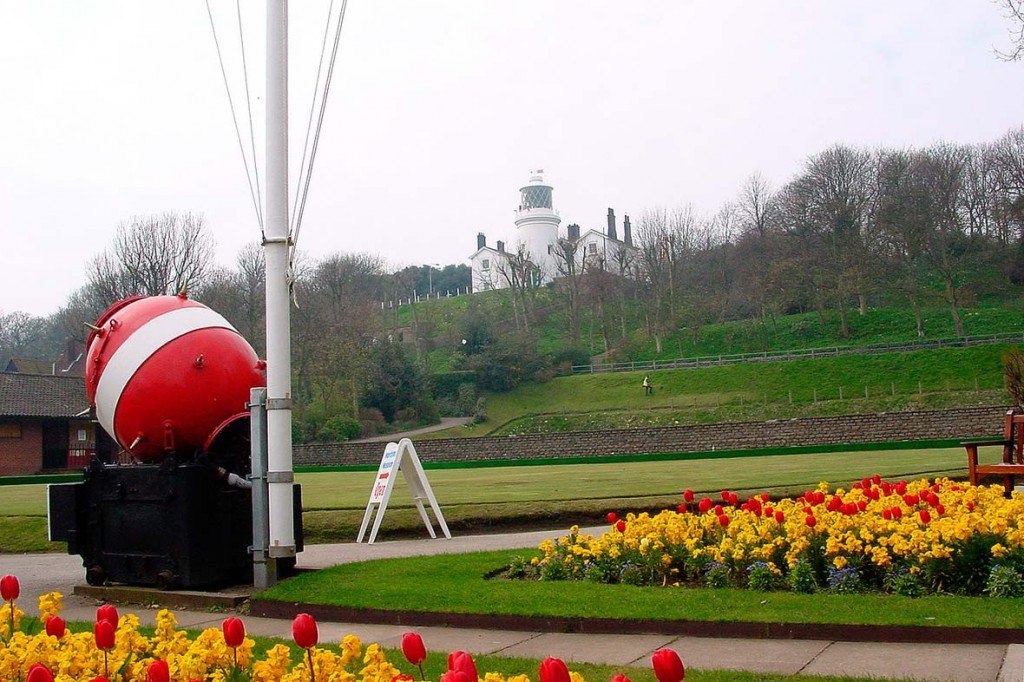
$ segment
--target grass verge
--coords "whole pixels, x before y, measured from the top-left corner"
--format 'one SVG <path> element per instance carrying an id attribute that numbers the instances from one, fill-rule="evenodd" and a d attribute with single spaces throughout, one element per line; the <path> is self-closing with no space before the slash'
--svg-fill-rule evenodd
<path id="1" fill-rule="evenodd" d="M 553 582 L 486 580 L 483 576 L 506 565 L 513 554 L 532 554 L 534 550 L 489 552 L 384 560 L 341 565 L 289 579 L 261 593 L 256 598 L 347 607 L 438 612 L 583 618 L 646 619 L 728 622 L 803 623 L 964 627 L 1024 628 L 1024 599 L 1002 599 L 946 596 L 913 598 L 885 595 L 853 595 L 772 593 L 738 590 L 662 589 L 580 582 Z"/>

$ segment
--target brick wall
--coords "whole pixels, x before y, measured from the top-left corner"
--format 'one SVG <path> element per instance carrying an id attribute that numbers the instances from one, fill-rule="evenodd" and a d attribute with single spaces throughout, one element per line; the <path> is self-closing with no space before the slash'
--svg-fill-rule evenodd
<path id="1" fill-rule="evenodd" d="M 41 423 L 37 420 L 29 420 L 5 419 L 3 422 L 5 434 L 12 425 L 20 424 L 20 437 L 0 437 L 0 476 L 30 474 L 40 471 L 42 467 L 42 432 Z"/>
<path id="2" fill-rule="evenodd" d="M 417 453 L 423 461 L 482 461 L 670 453 L 863 443 L 979 438 L 1001 434 L 1005 407 L 979 407 L 951 410 L 849 415 L 815 418 L 568 433 L 414 441 Z M 385 446 L 384 442 L 295 445 L 293 453 L 294 466 L 378 465 Z"/>

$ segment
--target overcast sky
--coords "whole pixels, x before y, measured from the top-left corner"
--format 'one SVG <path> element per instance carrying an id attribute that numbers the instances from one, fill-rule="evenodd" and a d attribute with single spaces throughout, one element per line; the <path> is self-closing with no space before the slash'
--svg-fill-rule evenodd
<path id="1" fill-rule="evenodd" d="M 601 228 L 609 206 L 619 215 L 691 203 L 701 212 L 713 212 L 758 170 L 778 187 L 794 175 L 807 157 L 837 142 L 857 146 L 924 146 L 940 140 L 968 143 L 992 141 L 1024 120 L 1024 64 L 999 62 L 993 48 L 1008 46 L 1008 23 L 992 0 L 643 0 L 522 0 L 511 2 L 396 0 L 350 0 L 299 246 L 314 258 L 338 252 L 378 254 L 392 265 L 467 263 L 480 230 L 493 242 L 511 238 L 519 188 L 533 169 L 543 168 L 564 223 Z M 217 262 L 230 266 L 242 245 L 259 237 L 205 4 L 197 0 L 113 1 L 0 0 L 0 226 L 6 242 L 0 270 L 0 312 L 54 313 L 84 280 L 89 259 L 110 245 L 118 224 L 134 216 L 172 210 L 202 213 L 217 242 Z M 292 0 L 290 34 L 292 184 L 294 193 L 328 0 Z M 263 3 L 243 0 L 242 17 L 262 175 Z M 234 2 L 210 0 L 238 113 L 246 121 L 238 26 Z"/>

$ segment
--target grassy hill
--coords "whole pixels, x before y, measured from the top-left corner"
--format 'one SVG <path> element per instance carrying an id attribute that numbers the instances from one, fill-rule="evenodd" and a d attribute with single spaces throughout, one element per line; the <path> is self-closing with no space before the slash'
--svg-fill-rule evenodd
<path id="1" fill-rule="evenodd" d="M 438 432 L 432 437 L 461 437 L 746 420 L 952 407 L 971 405 L 1004 405 L 1010 401 L 1003 387 L 1002 356 L 1011 346 L 998 344 L 991 345 L 857 356 L 849 356 L 704 368 L 668 369 L 649 373 L 655 389 L 652 396 L 643 395 L 641 371 L 558 377 L 544 383 L 526 383 L 507 393 L 489 394 L 486 398 L 487 421 L 479 425 Z"/>
<path id="2" fill-rule="evenodd" d="M 627 302 L 626 334 L 622 336 L 620 324 L 612 335 L 611 359 L 618 361 L 668 360 L 701 356 L 843 346 L 856 347 L 917 340 L 915 318 L 908 308 L 870 308 L 864 316 L 852 312 L 849 316 L 850 335 L 843 337 L 839 335 L 840 324 L 837 312 L 827 311 L 787 315 L 766 319 L 750 319 L 709 323 L 694 327 L 684 327 L 665 335 L 661 353 L 657 352 L 654 340 L 647 332 L 642 312 L 634 302 Z M 431 372 L 447 372 L 450 358 L 460 347 L 466 316 L 487 316 L 497 335 L 515 332 L 514 316 L 508 291 L 478 292 L 474 295 L 424 301 L 385 312 L 385 325 L 400 328 L 419 327 L 419 337 L 424 338 Z M 538 292 L 536 319 L 529 332 L 540 352 L 551 353 L 573 347 L 592 355 L 603 354 L 605 350 L 597 321 L 583 313 L 580 340 L 570 339 L 566 314 L 561 300 L 553 291 L 545 289 Z M 987 306 L 961 309 L 965 335 L 970 336 L 1024 332 L 1024 302 L 1010 301 Z M 953 323 L 948 308 L 936 306 L 922 309 L 926 339 L 948 339 L 955 337 Z"/>

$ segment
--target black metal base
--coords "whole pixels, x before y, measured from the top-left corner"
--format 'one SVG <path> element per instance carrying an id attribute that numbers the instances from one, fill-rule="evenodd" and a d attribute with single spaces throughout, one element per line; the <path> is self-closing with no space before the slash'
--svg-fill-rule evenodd
<path id="1" fill-rule="evenodd" d="M 81 554 L 86 571 L 86 582 L 91 585 L 118 583 L 159 587 L 163 589 L 186 589 L 252 582 L 252 511 L 250 490 L 227 487 L 208 466 L 196 463 L 178 464 L 171 456 L 159 464 L 133 465 L 107 465 L 96 462 L 86 470 L 84 482 L 50 486 L 49 507 L 51 539 L 68 541 L 68 554 Z M 296 484 L 296 538 L 301 552 L 301 492 Z M 295 559 L 277 562 L 279 569 L 293 568 Z"/>

